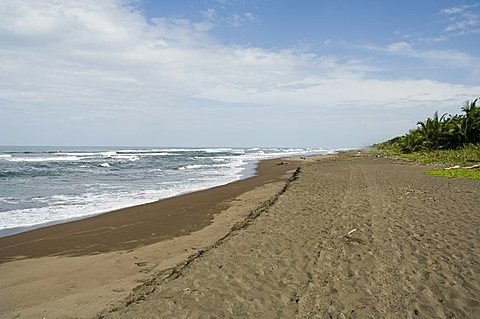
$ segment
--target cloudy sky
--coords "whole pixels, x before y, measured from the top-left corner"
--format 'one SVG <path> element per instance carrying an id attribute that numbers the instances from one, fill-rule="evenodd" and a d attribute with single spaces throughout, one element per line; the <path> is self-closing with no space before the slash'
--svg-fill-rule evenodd
<path id="1" fill-rule="evenodd" d="M 442 0 L 408 1 L 327 1 L 217 0 L 168 1 L 140 0 L 125 1 L 115 0 L 1 0 L 0 5 L 0 145 L 255 146 L 275 146 L 350 147 L 368 145 L 403 133 L 435 111 L 453 113 L 468 99 L 480 96 L 480 3 Z"/>

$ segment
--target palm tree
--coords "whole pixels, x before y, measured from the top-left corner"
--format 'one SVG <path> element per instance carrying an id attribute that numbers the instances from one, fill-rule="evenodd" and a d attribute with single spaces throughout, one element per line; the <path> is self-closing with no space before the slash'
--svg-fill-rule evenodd
<path id="1" fill-rule="evenodd" d="M 467 142 L 462 132 L 462 124 L 464 120 L 463 116 L 456 114 L 455 115 L 451 115 L 445 120 L 444 125 L 444 138 L 445 148 L 450 149 L 457 149 L 463 146 Z"/>
<path id="2" fill-rule="evenodd" d="M 467 101 L 464 107 L 461 108 L 464 113 L 465 113 L 461 127 L 461 133 L 466 143 L 477 144 L 480 140 L 480 107 L 476 106 L 477 99 L 470 103 Z"/>
<path id="3" fill-rule="evenodd" d="M 463 148 L 468 144 L 480 145 L 480 106 L 476 106 L 480 98 L 477 98 L 471 103 L 467 101 L 461 109 L 465 114 L 448 115 L 444 113 L 440 118 L 437 112 L 431 117 L 417 123 L 418 127 L 403 136 L 394 138 L 380 145 L 385 148 L 395 148 L 404 153 L 409 153 L 423 150 L 446 149 L 458 149 Z"/>
<path id="4" fill-rule="evenodd" d="M 423 140 L 422 135 L 418 132 L 418 128 L 417 130 L 412 130 L 408 133 L 399 139 L 398 144 L 402 153 L 410 153 L 421 150 L 423 144 Z"/>
<path id="5" fill-rule="evenodd" d="M 419 125 L 418 131 L 423 139 L 425 147 L 430 150 L 442 147 L 442 142 L 444 138 L 444 126 L 443 124 L 446 114 L 443 114 L 439 119 L 438 112 L 435 112 L 433 118 L 427 118 L 425 122 L 420 121 L 416 124 Z"/>

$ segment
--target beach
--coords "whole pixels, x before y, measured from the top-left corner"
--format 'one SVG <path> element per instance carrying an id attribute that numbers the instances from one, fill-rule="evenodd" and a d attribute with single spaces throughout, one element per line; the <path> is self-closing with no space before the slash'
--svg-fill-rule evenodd
<path id="1" fill-rule="evenodd" d="M 0 239 L 0 318 L 195 318 L 199 317 L 310 318 L 479 318 L 480 312 L 480 183 L 469 179 L 447 179 L 423 174 L 427 166 L 377 157 L 367 152 L 354 151 L 333 156 L 267 160 L 261 162 L 255 177 L 222 186 L 64 224 L 52 226 Z"/>
<path id="2" fill-rule="evenodd" d="M 260 161 L 255 176 L 222 186 L 116 211 L 72 222 L 50 226 L 6 237 L 0 238 L 0 318 L 37 318 L 41 316 L 53 318 L 89 318 L 115 302 L 127 297 L 132 289 L 151 279 L 153 274 L 176 266 L 192 258 L 228 234 L 235 225 L 244 221 L 254 210 L 267 204 L 281 190 L 297 168 L 295 164 L 299 159 L 279 164 L 280 159 Z"/>

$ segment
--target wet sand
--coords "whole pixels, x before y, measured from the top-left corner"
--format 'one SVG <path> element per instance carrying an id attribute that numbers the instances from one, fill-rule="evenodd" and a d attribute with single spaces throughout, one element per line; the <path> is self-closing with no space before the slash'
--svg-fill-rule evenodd
<path id="1" fill-rule="evenodd" d="M 0 238 L 0 263 L 25 258 L 53 256 L 76 256 L 131 249 L 157 242 L 166 239 L 187 234 L 205 227 L 210 224 L 215 214 L 229 207 L 231 201 L 241 194 L 265 183 L 286 180 L 286 172 L 296 167 L 291 163 L 287 165 L 276 165 L 280 160 L 268 160 L 261 163 L 258 168 L 258 174 L 250 178 L 226 185 L 133 207 L 118 210 L 84 219 L 42 228 L 6 237 Z"/>
<path id="2" fill-rule="evenodd" d="M 263 177 L 260 168 L 258 179 L 263 181 L 245 188 L 234 196 L 229 190 L 215 206 L 219 213 L 207 218 L 206 227 L 199 221 L 186 236 L 175 232 L 165 239 L 147 245 L 148 237 L 138 237 L 133 246 L 119 234 L 123 247 L 109 242 L 89 248 L 74 241 L 70 252 L 59 249 L 56 257 L 46 255 L 0 264 L 0 317 L 11 318 L 59 317 L 146 318 L 254 317 L 261 318 L 480 318 L 480 182 L 466 179 L 447 179 L 423 174 L 426 166 L 379 158 L 366 154 L 349 153 L 327 158 L 313 158 L 284 165 L 269 164 L 277 174 Z M 0 253 L 4 261 L 18 257 L 7 247 L 8 254 Z M 204 217 L 210 214 L 206 203 Z"/>

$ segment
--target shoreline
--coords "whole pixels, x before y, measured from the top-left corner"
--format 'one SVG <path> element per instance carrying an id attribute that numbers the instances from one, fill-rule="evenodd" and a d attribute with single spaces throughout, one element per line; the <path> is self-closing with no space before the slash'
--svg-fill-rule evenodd
<path id="1" fill-rule="evenodd" d="M 90 317 L 128 296 L 132 290 L 152 278 L 153 274 L 174 268 L 207 249 L 229 234 L 236 225 L 243 222 L 257 209 L 263 206 L 284 188 L 299 165 L 312 159 L 288 158 L 278 158 L 260 161 L 255 176 L 224 185 L 107 213 L 76 221 L 51 226 L 0 238 L 0 295 L 7 296 L 0 300 L 0 316 L 18 316 L 22 318 L 36 318 L 47 313 L 49 317 Z M 42 288 L 42 294 L 34 294 L 40 284 Z M 331 155 L 320 155 L 321 159 L 331 158 Z M 287 165 L 276 165 L 287 160 Z"/>
<path id="2" fill-rule="evenodd" d="M 84 219 L 93 218 L 100 215 L 110 213 L 143 205 L 155 203 L 160 201 L 185 195 L 197 192 L 204 191 L 217 187 L 223 186 L 250 178 L 255 177 L 257 173 L 258 164 L 263 160 L 253 160 L 245 164 L 244 170 L 240 178 L 236 180 L 206 188 L 189 191 L 175 195 L 161 198 L 155 200 L 114 209 L 88 214 L 83 216 L 75 217 L 59 220 L 50 221 L 38 224 L 26 226 L 22 226 L 3 229 L 0 230 L 0 239 L 11 236 L 44 228 L 82 220 Z M 276 158 L 271 159 L 275 160 Z"/>
<path id="3" fill-rule="evenodd" d="M 282 158 L 260 160 L 254 170 L 254 175 L 230 183 L 166 198 L 151 202 L 105 212 L 82 218 L 56 223 L 22 232 L 0 237 L 0 264 L 13 260 L 51 256 L 74 256 L 132 249 L 170 238 L 184 235 L 203 228 L 209 224 L 214 214 L 222 211 L 228 208 L 228 202 L 240 195 L 267 182 L 284 180 L 286 171 L 294 169 L 293 164 L 283 165 L 276 165 Z M 157 215 L 158 211 L 170 213 Z M 76 235 L 84 239 L 75 240 Z M 101 230 L 93 233 L 92 230 Z M 145 223 L 146 218 L 150 223 Z M 319 155 L 323 157 L 328 155 Z"/>
<path id="4" fill-rule="evenodd" d="M 478 181 L 463 179 L 450 180 L 423 174 L 427 166 L 382 158 L 362 151 L 356 151 L 329 156 L 301 159 L 277 159 L 262 163 L 265 167 L 259 170 L 259 178 L 218 187 L 220 191 L 204 190 L 211 210 L 223 209 L 211 215 L 207 226 L 149 244 L 138 242 L 135 248 L 100 252 L 96 250 L 64 251 L 48 256 L 23 259 L 0 263 L 0 318 L 151 318 L 152 314 L 165 318 L 214 316 L 221 317 L 349 317 L 450 317 L 477 318 L 480 310 L 477 296 L 480 292 L 480 243 L 477 239 L 480 225 L 480 214 L 476 208 L 480 205 Z M 227 200 L 209 196 L 218 192 L 223 193 Z M 197 207 L 185 205 L 188 201 L 183 200 L 178 209 Z M 281 161 L 288 161 L 289 165 L 276 165 Z M 48 238 L 61 244 L 61 238 Z M 188 199 L 192 194 L 179 197 Z M 241 190 L 246 191 L 234 197 Z"/>

